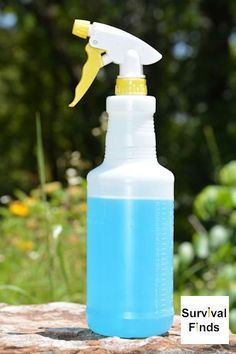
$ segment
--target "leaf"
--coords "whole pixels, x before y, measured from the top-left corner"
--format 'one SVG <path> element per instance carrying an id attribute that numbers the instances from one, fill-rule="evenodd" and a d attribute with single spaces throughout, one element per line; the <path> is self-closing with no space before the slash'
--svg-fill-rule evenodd
<path id="1" fill-rule="evenodd" d="M 226 264 L 221 267 L 221 276 L 225 279 L 229 281 L 229 284 L 235 280 L 235 276 L 236 272 L 235 274 L 236 269 L 235 265 L 231 264 Z"/>
<path id="2" fill-rule="evenodd" d="M 3 290 L 3 291 L 8 290 L 16 292 L 27 297 L 32 298 L 32 297 L 28 292 L 21 288 L 13 285 L 1 285 L 0 287 L 0 291 Z"/>
<path id="3" fill-rule="evenodd" d="M 209 186 L 205 188 L 204 188 L 200 194 L 198 194 L 194 202 L 194 208 L 196 213 L 199 217 L 200 218 L 204 220 L 207 220 L 214 216 L 216 212 L 217 200 L 219 191 L 219 187 L 217 186 Z"/>
<path id="4" fill-rule="evenodd" d="M 219 188 L 218 193 L 216 204 L 217 209 L 220 209 L 229 210 L 233 209 L 234 205 L 232 189 L 228 187 L 223 187 L 223 186 Z"/>
<path id="5" fill-rule="evenodd" d="M 225 165 L 220 171 L 219 174 L 219 179 L 221 184 L 231 186 L 236 186 L 236 161 L 234 160 Z"/>
<path id="6" fill-rule="evenodd" d="M 213 248 L 217 248 L 223 244 L 229 239 L 230 235 L 230 230 L 220 225 L 216 225 L 212 227 L 209 233 L 210 244 Z"/>
<path id="7" fill-rule="evenodd" d="M 234 227 L 236 227 L 236 211 L 233 211 L 231 215 L 230 216 L 229 220 L 229 224 Z"/>
<path id="8" fill-rule="evenodd" d="M 203 220 L 207 221 L 212 219 L 216 217 L 218 213 L 224 213 L 234 208 L 234 197 L 232 188 L 223 186 L 209 186 L 204 188 L 202 192 L 196 197 L 194 204 L 194 209 L 197 215 Z"/>
<path id="9" fill-rule="evenodd" d="M 199 233 L 195 233 L 193 237 L 194 248 L 196 255 L 200 258 L 204 259 L 208 257 L 209 253 L 209 242 L 208 238 L 206 234 Z"/>
<path id="10" fill-rule="evenodd" d="M 186 264 L 184 265 L 189 265 L 192 261 L 194 257 L 194 252 L 192 244 L 189 242 L 183 242 L 178 248 L 178 253 L 180 262 Z"/>

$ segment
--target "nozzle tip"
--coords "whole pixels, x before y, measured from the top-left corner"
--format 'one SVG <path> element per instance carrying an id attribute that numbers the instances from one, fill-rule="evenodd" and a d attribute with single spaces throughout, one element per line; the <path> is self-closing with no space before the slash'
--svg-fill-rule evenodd
<path id="1" fill-rule="evenodd" d="M 73 34 L 81 38 L 82 38 L 86 39 L 89 35 L 89 32 L 90 22 L 86 20 L 80 20 L 76 19 L 74 22 L 73 28 L 72 31 Z"/>

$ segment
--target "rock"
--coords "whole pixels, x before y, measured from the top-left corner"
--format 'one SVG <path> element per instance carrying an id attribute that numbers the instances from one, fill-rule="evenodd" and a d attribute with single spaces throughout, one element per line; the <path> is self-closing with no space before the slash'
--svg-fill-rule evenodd
<path id="1" fill-rule="evenodd" d="M 144 339 L 123 339 L 116 337 L 104 337 L 96 334 L 89 330 L 86 323 L 85 314 L 85 305 L 70 303 L 57 302 L 40 305 L 33 305 L 11 306 L 4 304 L 0 304 L 0 353 L 14 354 L 17 353 L 45 353 L 50 354 L 55 353 L 82 354 L 91 353 L 102 354 L 123 353 L 142 354 L 140 353 L 154 354 L 164 352 L 171 354 L 190 353 L 236 353 L 236 335 L 231 335 L 230 345 L 180 345 L 180 318 L 176 315 L 174 323 L 169 333 L 165 336 L 157 336 Z"/>

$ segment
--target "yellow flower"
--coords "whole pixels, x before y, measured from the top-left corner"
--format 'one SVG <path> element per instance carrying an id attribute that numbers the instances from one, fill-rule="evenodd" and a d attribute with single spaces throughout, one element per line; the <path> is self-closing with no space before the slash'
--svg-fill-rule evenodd
<path id="1" fill-rule="evenodd" d="M 29 240 L 27 241 L 17 241 L 16 243 L 16 247 L 21 250 L 26 251 L 31 251 L 33 247 L 33 242 Z"/>
<path id="2" fill-rule="evenodd" d="M 27 206 L 27 205 L 20 201 L 15 201 L 11 203 L 10 202 L 9 208 L 10 212 L 15 215 L 23 217 L 27 216 L 29 214 L 29 210 Z"/>

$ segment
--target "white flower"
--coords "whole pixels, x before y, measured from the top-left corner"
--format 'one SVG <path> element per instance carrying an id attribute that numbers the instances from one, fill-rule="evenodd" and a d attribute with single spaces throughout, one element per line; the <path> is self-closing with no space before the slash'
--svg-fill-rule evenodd
<path id="1" fill-rule="evenodd" d="M 58 238 L 61 233 L 63 228 L 62 229 L 62 225 L 55 225 L 53 229 L 52 235 L 55 240 L 58 239 Z"/>

